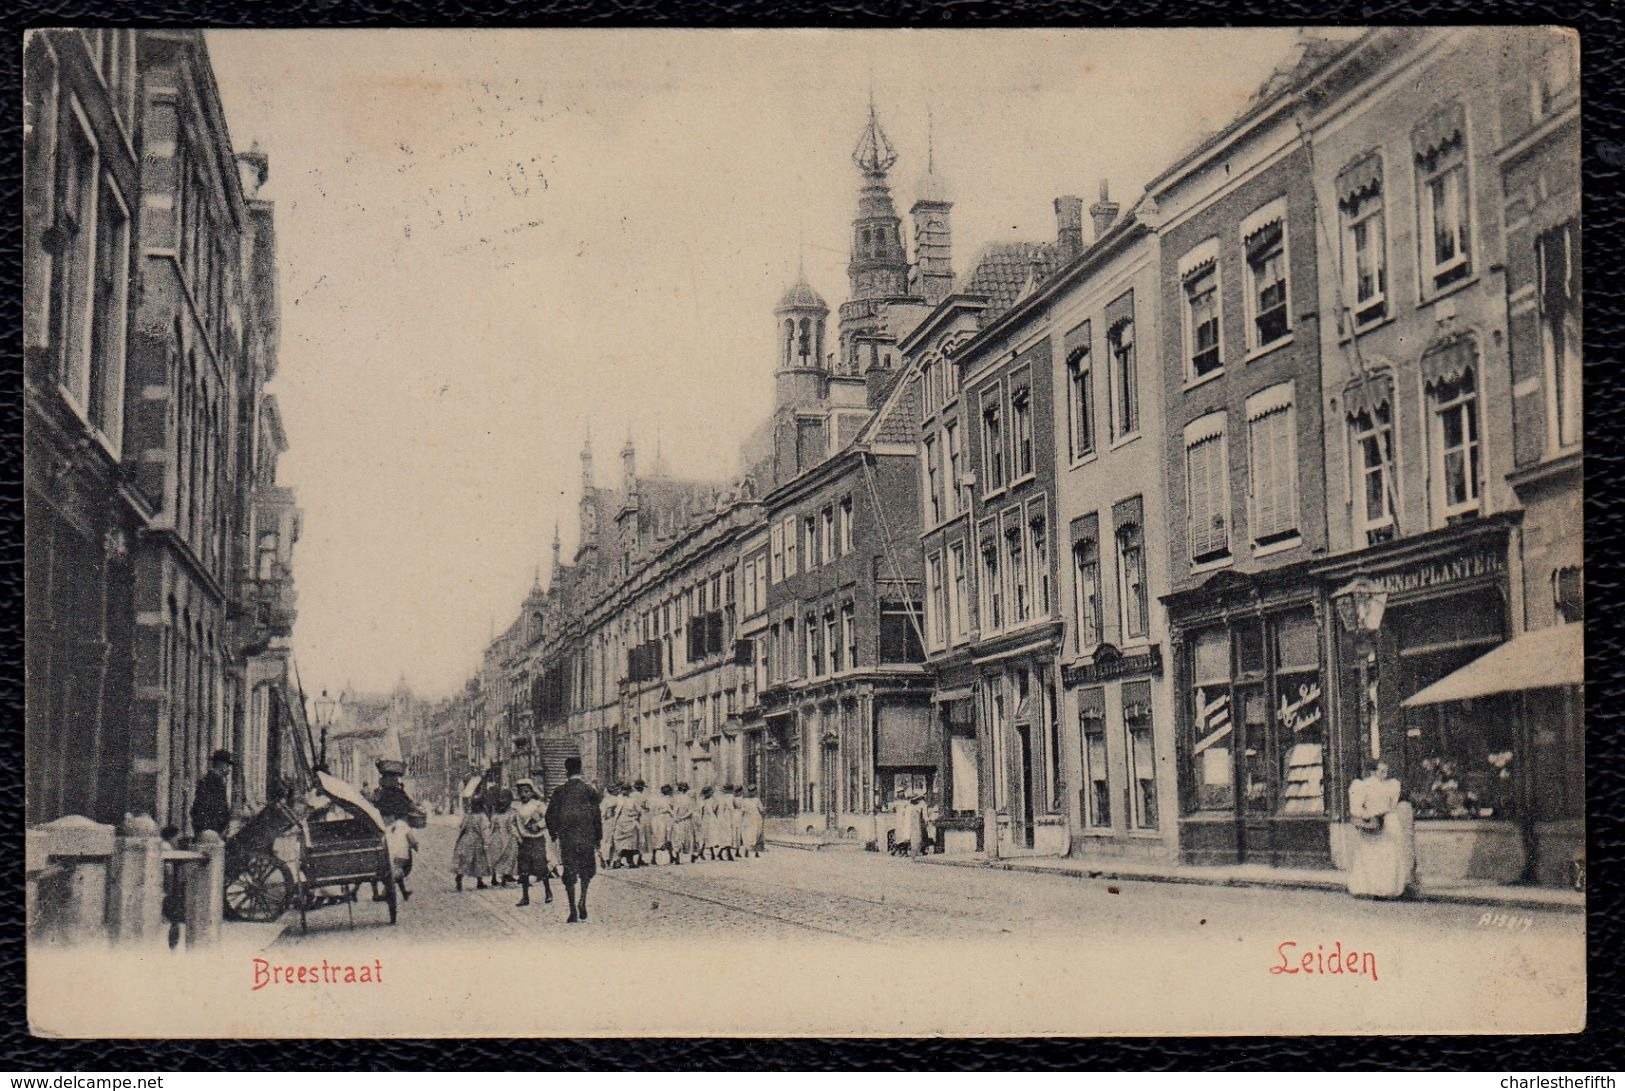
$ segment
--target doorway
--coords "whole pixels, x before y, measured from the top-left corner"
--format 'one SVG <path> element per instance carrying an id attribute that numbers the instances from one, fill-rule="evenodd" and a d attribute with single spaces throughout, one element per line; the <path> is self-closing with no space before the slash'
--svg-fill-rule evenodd
<path id="1" fill-rule="evenodd" d="M 825 746 L 821 751 L 820 775 L 821 791 L 821 805 L 827 830 L 835 830 L 838 826 L 839 748 L 835 746 Z"/>
<path id="2" fill-rule="evenodd" d="M 1012 816 L 1012 839 L 1017 846 L 1028 848 L 1034 847 L 1034 798 L 1033 791 L 1031 729 L 1029 724 L 1016 725 L 1016 752 L 1015 775 L 1017 780 L 1015 800 L 1017 804 L 1016 812 Z"/>

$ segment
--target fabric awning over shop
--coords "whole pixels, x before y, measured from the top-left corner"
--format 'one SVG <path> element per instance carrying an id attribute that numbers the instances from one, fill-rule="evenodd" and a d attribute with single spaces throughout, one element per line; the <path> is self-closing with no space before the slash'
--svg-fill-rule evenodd
<path id="1" fill-rule="evenodd" d="M 1402 707 L 1412 707 L 1478 698 L 1501 693 L 1584 685 L 1584 633 L 1582 624 L 1570 623 L 1520 635 L 1434 683 L 1402 702 Z"/>

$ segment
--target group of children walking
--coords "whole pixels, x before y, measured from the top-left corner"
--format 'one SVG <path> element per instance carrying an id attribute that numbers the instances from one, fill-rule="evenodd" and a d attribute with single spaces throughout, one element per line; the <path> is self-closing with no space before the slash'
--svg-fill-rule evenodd
<path id="1" fill-rule="evenodd" d="M 732 861 L 753 854 L 759 857 L 764 846 L 763 808 L 755 789 L 726 785 L 720 789 L 702 788 L 696 799 L 687 783 L 667 784 L 654 793 L 641 781 L 611 786 L 601 800 L 603 834 L 598 859 L 607 867 L 639 867 L 658 863 L 660 854 L 672 865 L 706 859 Z M 558 852 L 546 853 L 536 816 L 540 798 L 531 780 L 518 783 L 518 796 L 508 788 L 493 789 L 469 799 L 452 857 L 456 891 L 464 890 L 464 878 L 474 878 L 476 890 L 519 883 L 523 888 L 522 904 L 528 904 L 530 879 L 540 879 L 547 902 L 552 902 L 550 878 L 558 877 Z"/>
<path id="2" fill-rule="evenodd" d="M 686 855 L 690 864 L 704 858 L 732 861 L 753 854 L 759 857 L 764 845 L 763 807 L 754 789 L 728 785 L 716 790 L 704 786 L 696 799 L 687 783 L 666 784 L 653 793 L 641 779 L 630 786 L 623 784 L 612 786 L 602 800 L 604 838 L 599 857 L 608 867 L 637 867 L 656 864 L 662 851 L 671 865 L 678 865 Z"/>

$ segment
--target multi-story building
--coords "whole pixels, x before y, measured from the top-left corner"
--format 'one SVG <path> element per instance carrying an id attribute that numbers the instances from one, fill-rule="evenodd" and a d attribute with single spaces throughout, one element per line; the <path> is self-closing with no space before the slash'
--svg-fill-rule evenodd
<path id="1" fill-rule="evenodd" d="M 1168 629 L 1163 603 L 1169 579 L 1169 519 L 1164 468 L 1165 390 L 1160 375 L 1161 266 L 1157 235 L 1133 213 L 1113 224 L 1116 209 L 1103 195 L 1092 211 L 1096 237 L 1081 261 L 1061 270 L 1044 290 L 1055 372 L 1058 596 L 1067 624 L 1060 651 L 1063 782 L 1073 787 L 1064 800 L 1078 854 L 1172 857 L 1177 851 L 1174 703 L 1168 660 Z"/>
<path id="2" fill-rule="evenodd" d="M 1497 80 L 1503 36 L 1495 31 L 1371 31 L 1304 88 L 1301 140 L 1311 156 L 1320 240 L 1320 343 L 1328 559 L 1308 566 L 1323 595 L 1327 661 L 1316 731 L 1325 730 L 1325 811 L 1334 820 L 1342 815 L 1348 785 L 1364 760 L 1381 758 L 1391 766 L 1416 809 L 1419 869 L 1425 877 L 1476 868 L 1489 872 L 1516 850 L 1518 835 L 1508 821 L 1514 804 L 1500 754 L 1513 750 L 1513 719 L 1493 700 L 1453 706 L 1409 707 L 1409 699 L 1506 640 L 1518 627 L 1515 496 L 1507 480 L 1514 467 L 1513 392 L 1505 337 L 1507 317 L 1496 102 L 1477 93 Z"/>
<path id="3" fill-rule="evenodd" d="M 112 822 L 131 812 L 185 827 L 192 789 L 214 747 L 231 748 L 239 757 L 235 798 L 245 808 L 260 806 L 290 770 L 295 755 L 281 746 L 294 701 L 288 694 L 286 642 L 295 614 L 290 565 L 299 518 L 292 495 L 275 484 L 276 459 L 287 443 L 265 384 L 275 372 L 278 324 L 272 207 L 258 195 L 268 164 L 257 150 L 234 155 L 200 31 L 42 31 L 28 40 L 28 258 L 25 339 L 28 349 L 30 819 L 80 811 Z"/>
<path id="4" fill-rule="evenodd" d="M 1328 864 L 1342 768 L 1335 763 L 1321 691 L 1327 682 L 1329 614 L 1299 562 L 1325 553 L 1326 535 L 1320 356 L 1324 328 L 1316 263 L 1320 248 L 1310 152 L 1298 130 L 1302 83 L 1340 55 L 1339 46 L 1307 37 L 1228 126 L 1199 143 L 1149 184 L 1139 215 L 1157 229 L 1161 278 L 1160 367 L 1164 412 L 1161 430 L 1167 485 L 1169 588 L 1167 607 L 1178 712 L 1179 848 L 1191 862 L 1247 861 L 1297 865 Z"/>
<path id="5" fill-rule="evenodd" d="M 125 478 L 126 367 L 133 261 L 132 238 L 141 196 L 138 132 L 136 32 L 123 30 L 36 32 L 25 43 L 24 194 L 24 475 L 27 818 L 32 824 L 75 813 L 108 823 L 153 805 L 132 792 L 130 736 L 135 633 L 133 551 L 157 504 Z"/>
<path id="6" fill-rule="evenodd" d="M 918 497 L 913 386 L 901 383 L 899 344 L 941 294 L 950 275 L 950 201 L 929 168 L 912 210 L 916 261 L 911 264 L 890 193 L 889 173 L 897 158 L 872 106 L 852 158 L 864 178 L 850 236 L 849 299 L 839 308 L 838 353 L 822 351 L 829 308 L 802 276 L 786 293 L 775 312 L 782 333 L 775 380 L 776 409 L 765 430 L 769 439 L 746 448 L 767 450 L 759 472 L 772 483 L 762 505 L 768 526 L 765 602 L 766 685 L 758 691 L 764 722 L 762 796 L 770 827 L 872 842 L 881 836 L 874 819 L 900 783 L 924 790 L 937 774 L 941 747 L 932 738 L 923 647 L 923 589 L 917 525 Z"/>
<path id="7" fill-rule="evenodd" d="M 1572 30 L 1509 31 L 1500 69 L 1500 165 L 1503 183 L 1508 355 L 1512 371 L 1513 470 L 1509 482 L 1524 513 L 1520 535 L 1522 629 L 1556 638 L 1555 626 L 1580 623 L 1584 615 L 1584 557 L 1583 552 L 1581 219 L 1578 42 Z M 1529 692 L 1520 711 L 1522 734 L 1514 761 L 1524 772 L 1533 871 L 1543 882 L 1563 879 L 1570 859 L 1583 848 L 1585 801 L 1583 696 L 1578 684 Z M 1530 648 L 1528 660 L 1556 667 L 1562 658 L 1575 659 L 1583 642 L 1570 633 L 1571 650 Z"/>

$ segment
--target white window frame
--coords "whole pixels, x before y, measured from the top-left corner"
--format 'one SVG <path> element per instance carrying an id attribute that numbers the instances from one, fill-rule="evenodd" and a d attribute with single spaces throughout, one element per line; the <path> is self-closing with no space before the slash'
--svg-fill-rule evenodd
<path id="1" fill-rule="evenodd" d="M 1015 485 L 1029 481 L 1035 477 L 1039 461 L 1035 428 L 1035 402 L 1030 369 L 1024 369 L 1011 376 L 1009 383 L 1008 445 L 1009 451 L 1008 484 Z M 1018 424 L 1017 403 L 1024 409 L 1018 418 L 1023 420 L 1030 464 L 1024 469 L 1020 466 L 1022 437 Z"/>
<path id="2" fill-rule="evenodd" d="M 1008 486 L 1011 476 L 1009 460 L 1008 414 L 1005 407 L 1004 386 L 1001 381 L 995 381 L 980 392 L 978 399 L 979 422 L 983 459 L 982 474 L 985 479 L 983 491 L 984 500 L 996 496 Z M 998 464 L 1000 472 L 996 480 L 993 473 L 994 461 L 994 452 L 987 425 L 989 408 L 996 412 L 998 423 Z"/>
<path id="3" fill-rule="evenodd" d="M 1262 206 L 1242 221 L 1239 237 L 1242 249 L 1243 300 L 1245 320 L 1245 340 L 1248 350 L 1248 359 L 1263 355 L 1292 342 L 1294 336 L 1290 233 L 1287 216 L 1287 201 L 1284 195 Z M 1258 304 L 1253 263 L 1246 249 L 1246 239 L 1278 220 L 1281 230 L 1281 255 L 1285 316 L 1285 332 L 1267 343 L 1260 340 L 1257 324 Z"/>
<path id="4" fill-rule="evenodd" d="M 948 587 L 951 643 L 962 643 L 969 636 L 969 622 L 966 597 L 969 593 L 969 576 L 966 568 L 965 541 L 959 540 L 950 543 L 948 547 L 948 569 L 946 577 L 949 581 Z"/>
<path id="5" fill-rule="evenodd" d="M 787 515 L 782 519 L 784 547 L 784 575 L 786 579 L 797 575 L 798 570 L 796 561 L 797 549 L 797 538 L 800 532 L 799 521 L 795 515 Z"/>
<path id="6" fill-rule="evenodd" d="M 1341 271 L 1345 301 L 1351 329 L 1357 332 L 1377 325 L 1393 315 L 1387 295 L 1392 273 L 1389 258 L 1388 174 L 1385 161 L 1378 155 L 1380 179 L 1375 198 L 1365 198 L 1359 211 L 1353 214 L 1343 207 L 1341 194 L 1337 197 L 1341 248 Z M 1368 228 L 1374 219 L 1381 221 L 1374 242 L 1380 273 L 1374 294 L 1365 300 L 1359 296 L 1359 273 L 1355 232 L 1362 227 Z M 1365 207 L 1374 200 L 1376 208 Z"/>
<path id="7" fill-rule="evenodd" d="M 853 547 L 853 502 L 851 496 L 844 496 L 838 504 L 839 520 L 839 547 L 841 556 L 849 554 Z"/>
<path id="8" fill-rule="evenodd" d="M 1440 527 L 1455 518 L 1480 512 L 1484 502 L 1486 449 L 1483 429 L 1480 368 L 1475 365 L 1470 371 L 1473 382 L 1473 391 L 1469 397 L 1457 397 L 1449 402 L 1440 402 L 1437 384 L 1427 390 L 1428 432 L 1431 455 L 1430 463 L 1436 483 L 1434 487 L 1434 510 L 1439 513 L 1435 524 Z M 1445 447 L 1443 434 L 1445 413 L 1464 405 L 1471 405 L 1476 438 L 1462 448 L 1470 470 L 1473 447 L 1477 449 L 1478 473 L 1471 475 L 1472 495 L 1470 501 L 1453 505 L 1448 502 L 1445 463 L 1448 452 Z"/>
<path id="9" fill-rule="evenodd" d="M 1146 531 L 1143 521 L 1137 525 L 1140 560 L 1138 573 L 1143 584 L 1145 605 L 1142 618 L 1142 632 L 1132 635 L 1129 624 L 1131 592 L 1129 582 L 1129 569 L 1124 554 L 1125 542 L 1122 527 L 1113 526 L 1115 581 L 1118 599 L 1119 633 L 1123 645 L 1140 645 L 1149 641 L 1151 628 L 1151 597 L 1149 587 L 1149 559 L 1147 555 Z"/>
<path id="10" fill-rule="evenodd" d="M 1107 324 L 1104 341 L 1107 360 L 1111 443 L 1115 448 L 1141 436 L 1144 425 L 1141 394 L 1143 383 L 1140 369 L 1139 336 L 1137 325 L 1138 314 L 1131 314 L 1128 318 Z M 1129 349 L 1133 363 L 1134 381 L 1134 427 L 1129 430 L 1119 431 L 1122 421 L 1122 407 L 1127 404 L 1123 381 L 1120 376 L 1121 368 L 1115 347 L 1119 342 L 1113 333 L 1126 326 L 1131 332 Z"/>
<path id="11" fill-rule="evenodd" d="M 770 569 L 769 580 L 770 584 L 779 584 L 784 578 L 783 541 L 783 528 L 781 522 L 774 522 L 770 529 Z"/>
<path id="12" fill-rule="evenodd" d="M 1580 228 L 1579 218 L 1564 221 L 1536 234 L 1535 314 L 1538 330 L 1545 388 L 1547 413 L 1547 453 L 1553 455 L 1580 449 L 1583 437 L 1583 352 L 1579 337 L 1567 346 L 1569 353 L 1565 359 L 1559 360 L 1551 329 L 1551 317 L 1545 310 L 1545 284 L 1549 274 L 1541 241 L 1549 233 L 1562 230 L 1565 238 L 1564 266 L 1572 266 L 1577 260 L 1575 240 Z M 1559 399 L 1559 374 L 1565 375 L 1566 398 Z M 1569 280 L 1570 268 L 1565 268 L 1563 275 L 1566 284 Z M 1565 442 L 1565 423 L 1570 434 Z"/>
<path id="13" fill-rule="evenodd" d="M 934 650 L 941 650 L 946 644 L 944 637 L 945 627 L 944 610 L 939 608 L 939 596 L 944 594 L 943 553 L 933 552 L 926 556 L 926 604 L 927 636 L 930 647 Z"/>
<path id="14" fill-rule="evenodd" d="M 1095 558 L 1092 562 L 1083 562 L 1078 554 L 1081 541 L 1074 541 L 1069 548 L 1074 592 L 1075 625 L 1074 646 L 1078 653 L 1085 654 L 1098 647 L 1105 637 L 1104 617 L 1102 612 L 1104 595 L 1101 571 L 1101 551 L 1097 524 L 1096 538 L 1093 543 Z M 1086 563 L 1094 568 L 1092 579 L 1087 579 L 1082 569 Z M 1094 622 L 1092 633 L 1085 621 L 1091 617 Z"/>
<path id="15" fill-rule="evenodd" d="M 1063 360 L 1068 402 L 1068 425 L 1067 448 L 1069 462 L 1074 466 L 1097 458 L 1100 449 L 1094 380 L 1095 366 L 1092 338 L 1093 326 L 1090 322 L 1090 343 L 1075 347 Z M 1080 450 L 1080 426 L 1087 420 L 1090 444 L 1086 450 Z M 1079 398 L 1080 389 L 1087 392 L 1087 398 Z"/>
<path id="16" fill-rule="evenodd" d="M 1425 301 L 1447 294 L 1473 279 L 1476 274 L 1475 261 L 1478 251 L 1475 229 L 1477 214 L 1473 191 L 1472 138 L 1469 109 L 1463 103 L 1463 122 L 1462 145 L 1458 153 L 1460 161 L 1441 170 L 1428 171 L 1412 157 L 1418 221 L 1418 268 L 1420 298 Z M 1434 255 L 1435 227 L 1432 192 L 1434 182 L 1451 173 L 1460 171 L 1460 199 L 1462 222 L 1459 226 L 1456 254 L 1442 264 L 1436 264 Z M 1438 278 L 1462 266 L 1466 266 L 1466 272 L 1441 287 Z"/>
<path id="17" fill-rule="evenodd" d="M 948 419 L 943 422 L 941 444 L 944 480 L 943 485 L 943 504 L 944 520 L 956 518 L 960 507 L 960 488 L 958 481 L 962 464 L 959 447 L 960 431 L 958 419 Z"/>
<path id="18" fill-rule="evenodd" d="M 1295 384 L 1291 379 L 1259 391 L 1247 399 L 1245 415 L 1248 433 L 1248 529 L 1250 542 L 1255 556 L 1281 551 L 1301 543 L 1301 509 L 1298 486 Z M 1272 418 L 1277 414 L 1284 414 L 1286 423 L 1288 479 L 1284 494 L 1291 503 L 1293 528 L 1276 532 L 1282 536 L 1268 543 L 1261 543 L 1258 536 L 1259 527 L 1258 494 L 1259 476 L 1256 471 L 1255 427 L 1263 420 Z"/>
<path id="19" fill-rule="evenodd" d="M 934 527 L 943 521 L 939 474 L 936 455 L 938 439 L 935 433 L 927 431 L 921 436 L 921 465 L 924 517 L 922 525 L 926 527 Z"/>
<path id="20" fill-rule="evenodd" d="M 1186 389 L 1211 381 L 1226 371 L 1224 352 L 1224 329 L 1223 282 L 1219 259 L 1219 239 L 1215 236 L 1200 242 L 1179 259 L 1178 268 L 1183 337 L 1184 376 Z M 1204 265 L 1210 265 L 1214 282 L 1215 317 L 1217 325 L 1216 349 L 1219 364 L 1211 371 L 1198 375 L 1195 369 L 1196 339 L 1195 319 L 1188 287 L 1192 276 Z"/>
<path id="21" fill-rule="evenodd" d="M 1183 436 L 1186 509 L 1187 559 L 1193 572 L 1232 565 L 1236 553 L 1234 537 L 1228 458 L 1227 414 L 1223 409 L 1196 419 L 1185 427 Z M 1189 469 L 1189 453 L 1201 442 L 1216 442 L 1218 453 L 1219 498 L 1225 521 L 1226 552 L 1204 561 L 1198 560 L 1193 551 L 1195 538 L 1190 533 L 1192 497 Z"/>
<path id="22" fill-rule="evenodd" d="M 1348 461 L 1350 472 L 1349 486 L 1356 546 L 1360 546 L 1369 541 L 1369 534 L 1396 526 L 1397 512 L 1393 510 L 1400 494 L 1397 476 L 1397 444 L 1391 403 L 1383 402 L 1370 409 L 1371 429 L 1362 429 L 1358 414 L 1347 416 L 1349 450 Z M 1369 520 L 1366 508 L 1366 481 L 1372 469 L 1365 462 L 1364 441 L 1367 437 L 1376 439 L 1379 453 L 1386 449 L 1386 461 L 1379 470 L 1384 477 L 1383 490 L 1385 515 L 1379 520 Z M 1387 408 L 1389 420 L 1384 424 L 1379 422 L 1376 412 Z"/>

